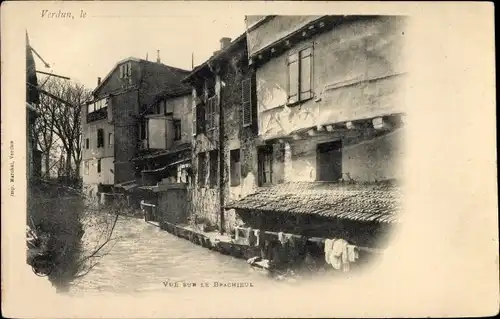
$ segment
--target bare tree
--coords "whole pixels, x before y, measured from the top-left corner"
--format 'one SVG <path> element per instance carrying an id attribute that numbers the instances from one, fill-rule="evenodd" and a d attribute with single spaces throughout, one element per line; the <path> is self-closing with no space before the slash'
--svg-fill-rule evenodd
<path id="1" fill-rule="evenodd" d="M 66 153 L 65 175 L 69 177 L 74 177 L 78 178 L 80 174 L 80 165 L 82 160 L 81 121 L 82 111 L 86 101 L 90 100 L 91 92 L 82 85 L 58 78 L 51 78 L 47 80 L 44 90 L 53 96 L 46 95 L 44 99 L 44 104 L 41 110 L 43 113 L 41 123 L 45 130 L 51 129 L 61 143 Z M 46 137 L 51 137 L 49 132 Z M 59 98 L 58 100 L 54 96 Z"/>

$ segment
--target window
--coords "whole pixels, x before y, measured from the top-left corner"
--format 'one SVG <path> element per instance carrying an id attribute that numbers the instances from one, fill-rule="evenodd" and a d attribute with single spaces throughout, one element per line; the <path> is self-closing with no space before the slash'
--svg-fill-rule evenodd
<path id="1" fill-rule="evenodd" d="M 127 78 L 131 76 L 131 62 L 130 62 L 120 65 L 120 78 Z"/>
<path id="2" fill-rule="evenodd" d="M 291 104 L 306 100 L 312 97 L 312 46 L 302 50 L 297 53 L 292 54 L 288 56 L 288 103 Z"/>
<path id="3" fill-rule="evenodd" d="M 213 98 L 208 99 L 207 103 L 206 118 L 206 122 L 207 130 L 211 130 L 215 129 L 215 126 L 217 122 L 217 113 L 218 115 L 216 104 L 217 100 L 216 96 L 211 97 Z"/>
<path id="4" fill-rule="evenodd" d="M 101 173 L 101 159 L 98 159 L 97 162 L 97 173 Z"/>
<path id="5" fill-rule="evenodd" d="M 113 133 L 108 133 L 108 145 L 109 147 L 114 144 L 114 142 Z"/>
<path id="6" fill-rule="evenodd" d="M 84 174 L 87 175 L 89 174 L 89 161 L 84 161 Z"/>
<path id="7" fill-rule="evenodd" d="M 205 186 L 206 174 L 206 153 L 199 153 L 198 156 L 198 183 L 199 187 L 203 187 Z"/>
<path id="8" fill-rule="evenodd" d="M 89 145 L 90 143 L 89 138 L 86 138 L 85 141 L 85 148 L 88 149 L 89 149 Z"/>
<path id="9" fill-rule="evenodd" d="M 253 106 L 253 102 L 252 93 L 253 87 L 252 82 L 253 78 L 249 78 L 242 81 L 242 110 L 243 126 L 248 126 L 252 124 L 253 117 L 252 116 Z"/>
<path id="10" fill-rule="evenodd" d="M 218 177 L 218 152 L 217 150 L 213 150 L 209 152 L 210 162 L 210 166 L 209 183 L 211 188 L 215 188 L 217 186 L 218 182 L 217 183 Z"/>
<path id="11" fill-rule="evenodd" d="M 102 129 L 98 129 L 97 132 L 97 148 L 104 147 L 104 130 Z"/>
<path id="12" fill-rule="evenodd" d="M 241 166 L 240 165 L 240 149 L 230 150 L 230 185 L 232 186 L 236 186 L 240 185 Z"/>
<path id="13" fill-rule="evenodd" d="M 259 185 L 268 185 L 273 182 L 272 178 L 273 172 L 272 167 L 273 169 L 273 152 L 272 147 L 267 146 L 259 148 L 258 153 L 258 159 L 259 181 Z"/>
<path id="14" fill-rule="evenodd" d="M 181 140 L 182 135 L 181 126 L 181 120 L 175 120 L 173 121 L 174 131 L 174 140 L 176 141 Z"/>
<path id="15" fill-rule="evenodd" d="M 342 176 L 342 144 L 340 140 L 333 142 L 318 144 L 317 149 L 317 181 L 335 181 L 339 180 Z"/>
<path id="16" fill-rule="evenodd" d="M 140 138 L 141 140 L 145 140 L 147 137 L 147 121 L 142 121 L 140 124 Z"/>
<path id="17" fill-rule="evenodd" d="M 196 136 L 196 135 L 204 132 L 205 126 L 206 121 L 205 120 L 206 106 L 202 103 L 195 106 L 194 106 L 193 127 L 193 135 Z"/>

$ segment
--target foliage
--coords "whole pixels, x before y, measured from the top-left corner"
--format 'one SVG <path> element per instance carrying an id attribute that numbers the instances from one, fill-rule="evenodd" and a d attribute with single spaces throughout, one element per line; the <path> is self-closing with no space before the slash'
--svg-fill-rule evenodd
<path id="1" fill-rule="evenodd" d="M 112 249 L 115 239 L 113 233 L 121 212 L 125 210 L 126 204 L 123 200 L 119 200 L 112 205 L 104 207 L 93 202 L 83 196 L 81 191 L 56 183 L 44 181 L 29 188 L 28 205 L 28 224 L 38 237 L 42 239 L 40 243 L 41 255 L 49 256 L 54 268 L 50 274 L 49 279 L 56 284 L 65 282 L 85 275 L 98 265 L 98 261 Z"/>

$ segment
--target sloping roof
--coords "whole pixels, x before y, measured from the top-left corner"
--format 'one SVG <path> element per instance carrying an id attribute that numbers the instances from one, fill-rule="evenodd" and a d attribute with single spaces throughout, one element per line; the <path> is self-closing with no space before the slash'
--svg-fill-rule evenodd
<path id="1" fill-rule="evenodd" d="M 283 213 L 316 215 L 329 218 L 336 218 L 353 220 L 392 223 L 399 222 L 398 212 L 402 204 L 401 191 L 399 186 L 390 183 L 356 184 L 322 182 L 292 182 L 259 188 L 252 194 L 226 205 L 225 209 L 235 209 L 282 212 Z"/>
<path id="2" fill-rule="evenodd" d="M 162 71 L 167 70 L 171 72 L 172 78 L 172 82 L 179 82 L 182 86 L 181 81 L 190 71 L 171 66 L 165 65 L 166 64 L 131 57 L 118 61 L 115 65 L 101 82 L 94 90 L 93 93 L 94 94 L 101 88 L 103 87 L 105 83 L 109 80 L 114 71 L 119 67 L 119 65 L 129 61 L 134 61 L 138 62 L 143 63 L 150 69 L 154 69 Z"/>
<path id="3" fill-rule="evenodd" d="M 26 31 L 26 82 L 27 80 L 26 89 L 26 101 L 31 104 L 40 102 L 39 93 L 37 89 L 38 85 L 38 81 L 36 73 L 36 66 L 33 54 L 31 47 L 29 43 L 28 33 Z"/>

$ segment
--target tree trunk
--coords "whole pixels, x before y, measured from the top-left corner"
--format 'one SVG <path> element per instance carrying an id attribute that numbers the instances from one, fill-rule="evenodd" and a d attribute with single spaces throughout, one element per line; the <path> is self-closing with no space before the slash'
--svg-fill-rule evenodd
<path id="1" fill-rule="evenodd" d="M 44 159 L 45 173 L 44 175 L 48 178 L 50 178 L 50 152 L 48 151 L 47 150 L 44 154 Z"/>

